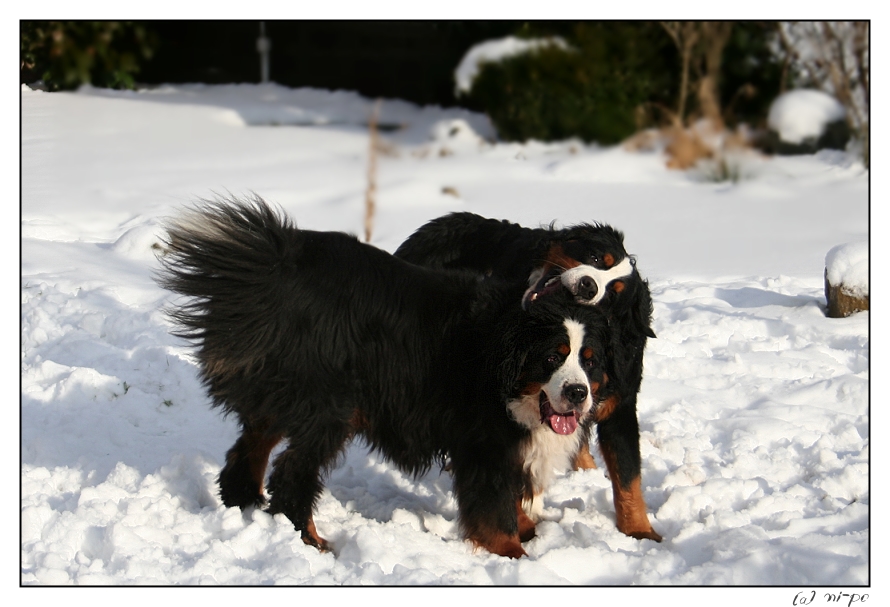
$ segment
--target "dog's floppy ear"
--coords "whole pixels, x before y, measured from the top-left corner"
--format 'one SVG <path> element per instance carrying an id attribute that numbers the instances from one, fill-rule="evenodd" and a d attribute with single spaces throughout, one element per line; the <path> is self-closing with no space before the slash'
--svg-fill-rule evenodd
<path id="1" fill-rule="evenodd" d="M 504 398 L 511 398 L 519 381 L 528 353 L 525 349 L 521 348 L 519 339 L 520 329 L 518 319 L 514 318 L 512 322 L 502 324 L 502 330 L 495 340 L 495 346 L 491 351 L 494 376 L 498 393 Z"/>
<path id="2" fill-rule="evenodd" d="M 653 305 L 647 282 L 638 276 L 637 277 L 633 295 L 634 301 L 631 310 L 631 315 L 634 327 L 642 334 L 650 338 L 657 338 L 651 327 L 653 309 Z"/>
<path id="3" fill-rule="evenodd" d="M 478 375 L 484 386 L 483 390 L 492 396 L 496 395 L 501 400 L 505 401 L 517 396 L 516 392 L 528 355 L 527 339 L 523 338 L 528 329 L 528 315 L 516 305 L 516 309 L 498 318 L 480 337 L 480 347 L 485 351 L 483 372 Z"/>

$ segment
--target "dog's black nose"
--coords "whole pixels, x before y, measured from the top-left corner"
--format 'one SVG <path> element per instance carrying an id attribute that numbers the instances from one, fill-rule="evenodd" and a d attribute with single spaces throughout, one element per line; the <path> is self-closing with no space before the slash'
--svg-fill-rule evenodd
<path id="1" fill-rule="evenodd" d="M 563 396 L 574 405 L 580 404 L 587 398 L 588 392 L 588 387 L 583 384 L 567 384 L 563 390 Z"/>
<path id="2" fill-rule="evenodd" d="M 578 283 L 578 288 L 576 296 L 582 299 L 589 300 L 594 298 L 598 291 L 597 285 L 593 278 L 584 275 Z"/>

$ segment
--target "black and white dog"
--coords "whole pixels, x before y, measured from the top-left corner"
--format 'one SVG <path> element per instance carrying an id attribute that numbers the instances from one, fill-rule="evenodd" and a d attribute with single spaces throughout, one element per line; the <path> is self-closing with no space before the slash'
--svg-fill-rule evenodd
<path id="1" fill-rule="evenodd" d="M 354 435 L 361 435 L 370 446 L 407 473 L 421 474 L 450 456 L 462 534 L 477 546 L 513 558 L 527 554 L 520 543 L 534 537 L 534 524 L 520 504 L 547 484 L 555 460 L 570 460 L 579 447 L 582 427 L 617 398 L 610 386 L 609 324 L 599 307 L 574 305 L 570 296 L 545 297 L 524 311 L 521 305 L 525 284 L 482 278 L 472 272 L 427 269 L 408 263 L 342 233 L 301 230 L 257 197 L 249 201 L 228 200 L 206 201 L 168 223 L 159 284 L 187 298 L 169 310 L 178 334 L 193 341 L 201 376 L 214 405 L 239 419 L 242 434 L 228 453 L 218 480 L 223 504 L 244 508 L 265 503 L 264 475 L 271 451 L 283 439 L 287 447 L 275 458 L 268 484 L 269 512 L 286 514 L 307 544 L 329 551 L 330 545 L 316 530 L 312 514 L 323 487 L 322 477 Z"/>
<path id="2" fill-rule="evenodd" d="M 588 440 L 592 424 L 596 424 L 598 441 L 611 479 L 618 529 L 634 538 L 661 541 L 661 536 L 651 527 L 641 489 L 641 462 L 636 404 L 642 378 L 644 349 L 648 338 L 656 337 L 651 327 L 652 301 L 647 282 L 639 275 L 634 260 L 625 251 L 623 234 L 610 226 L 601 224 L 582 224 L 561 229 L 552 227 L 530 229 L 507 221 L 485 218 L 472 213 L 462 212 L 439 217 L 422 226 L 397 249 L 395 256 L 422 266 L 441 269 L 464 269 L 526 287 L 522 306 L 532 312 L 541 302 L 569 297 L 580 307 L 596 307 L 609 319 L 610 394 L 582 426 L 582 437 L 574 468 L 595 468 L 595 463 L 590 454 Z M 535 455 L 526 459 L 526 466 L 535 466 Z"/>

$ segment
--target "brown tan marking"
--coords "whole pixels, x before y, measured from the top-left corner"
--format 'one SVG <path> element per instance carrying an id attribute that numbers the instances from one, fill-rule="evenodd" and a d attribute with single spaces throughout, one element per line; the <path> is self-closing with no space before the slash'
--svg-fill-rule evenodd
<path id="1" fill-rule="evenodd" d="M 614 265 L 615 261 L 614 257 L 611 253 L 607 253 L 603 255 L 603 261 L 607 269 L 612 267 Z"/>
<path id="2" fill-rule="evenodd" d="M 330 552 L 332 549 L 328 541 L 319 536 L 312 517 L 310 514 L 306 529 L 301 530 L 301 538 L 304 543 L 308 545 L 316 548 L 321 552 Z"/>
<path id="3" fill-rule="evenodd" d="M 565 254 L 565 253 L 561 245 L 558 244 L 553 246 L 549 249 L 545 258 L 545 263 L 552 267 L 557 267 L 565 270 L 573 268 L 581 265 L 581 262 Z M 545 267 L 545 275 L 549 268 Z"/>
<path id="4" fill-rule="evenodd" d="M 256 485 L 261 501 L 265 501 L 264 490 L 265 474 L 271 451 L 282 440 L 282 435 L 278 433 L 270 433 L 266 431 L 267 425 L 263 423 L 251 428 L 245 427 L 235 446 L 226 455 L 227 466 L 237 466 L 239 461 L 246 461 L 250 477 Z"/>
<path id="5" fill-rule="evenodd" d="M 526 396 L 536 394 L 540 392 L 543 388 L 543 384 L 539 383 L 529 383 L 521 390 L 520 395 Z"/>
<path id="6" fill-rule="evenodd" d="M 368 421 L 363 412 L 357 408 L 353 412 L 353 414 L 349 422 L 353 434 L 356 433 L 362 433 L 370 428 Z"/>
<path id="7" fill-rule="evenodd" d="M 519 530 L 518 534 L 521 542 L 525 542 L 530 540 L 535 537 L 535 523 L 525 512 L 522 507 L 522 500 L 520 499 L 516 503 L 518 528 Z"/>
<path id="8" fill-rule="evenodd" d="M 610 417 L 618 403 L 618 395 L 612 395 L 601 401 L 598 404 L 595 411 L 595 418 L 597 423 L 601 423 Z"/>
<path id="9" fill-rule="evenodd" d="M 573 461 L 573 470 L 578 470 L 597 469 L 596 463 L 590 451 L 589 444 L 585 442 L 579 448 Z M 599 422 L 607 418 L 614 409 L 617 402 L 617 396 L 612 396 L 598 403 L 594 411 L 594 419 Z M 608 378 L 607 374 L 603 373 L 602 383 L 590 381 L 590 393 L 597 396 L 600 387 L 608 383 Z M 591 348 L 587 347 L 582 351 L 582 357 L 586 360 L 592 358 L 594 353 Z M 601 416 L 601 411 L 605 412 Z"/>
<path id="10" fill-rule="evenodd" d="M 252 478 L 256 481 L 261 496 L 263 495 L 265 474 L 271 451 L 278 444 L 282 438 L 282 434 L 276 434 L 268 435 L 264 433 L 257 433 L 256 442 L 250 443 L 251 447 L 247 453 L 248 460 Z"/>
<path id="11" fill-rule="evenodd" d="M 661 542 L 663 537 L 654 531 L 648 518 L 647 509 L 641 489 L 641 480 L 639 476 L 633 479 L 624 486 L 619 477 L 618 471 L 617 458 L 608 446 L 601 443 L 600 445 L 612 485 L 617 527 L 624 534 L 637 539 L 648 539 Z"/>
<path id="12" fill-rule="evenodd" d="M 480 547 L 494 554 L 511 558 L 519 558 L 527 555 L 526 551 L 522 548 L 518 533 L 514 535 L 509 535 L 500 531 L 496 531 L 483 537 L 478 537 L 470 538 L 473 543 L 476 547 Z"/>
<path id="13" fill-rule="evenodd" d="M 590 451 L 588 444 L 582 444 L 575 457 L 573 463 L 573 470 L 577 471 L 578 470 L 597 469 L 596 463 Z"/>

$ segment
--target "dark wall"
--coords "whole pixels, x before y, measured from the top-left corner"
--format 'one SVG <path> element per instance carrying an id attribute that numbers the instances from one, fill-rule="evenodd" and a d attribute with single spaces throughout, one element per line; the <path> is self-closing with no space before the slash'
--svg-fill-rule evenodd
<path id="1" fill-rule="evenodd" d="M 476 42 L 512 34 L 521 25 L 516 22 L 494 21 L 266 21 L 265 36 L 271 40 L 270 80 L 286 86 L 354 90 L 366 96 L 399 98 L 421 104 L 454 105 L 453 73 L 464 53 Z M 256 46 L 260 30 L 260 21 L 154 21 L 146 24 L 158 34 L 159 43 L 154 56 L 137 75 L 137 81 L 149 84 L 197 82 L 211 83 L 260 82 L 260 61 Z"/>

